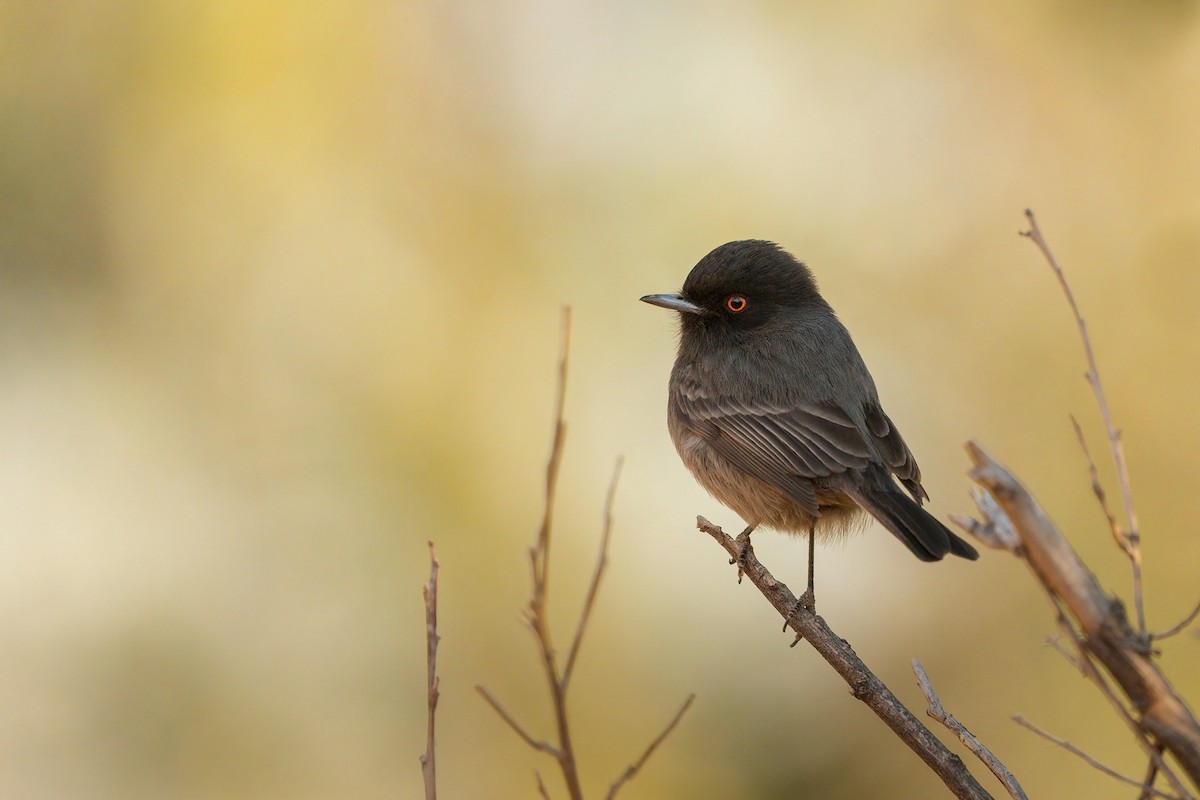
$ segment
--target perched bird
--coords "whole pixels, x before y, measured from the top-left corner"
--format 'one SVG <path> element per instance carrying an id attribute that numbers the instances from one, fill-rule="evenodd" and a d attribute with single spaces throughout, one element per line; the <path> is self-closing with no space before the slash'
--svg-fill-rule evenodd
<path id="1" fill-rule="evenodd" d="M 882 409 L 874 382 L 846 329 L 820 294 L 810 270 L 779 246 L 769 241 L 747 240 L 727 243 L 713 250 L 690 271 L 681 293 L 646 295 L 640 300 L 679 312 L 682 327 L 678 353 L 669 381 L 668 428 L 678 453 L 699 484 L 746 521 L 746 536 L 760 526 L 809 536 L 809 588 L 801 602 L 813 608 L 813 542 L 815 536 L 843 533 L 872 515 L 922 561 L 938 561 L 948 554 L 974 560 L 979 553 L 920 506 L 928 496 L 921 484 L 917 463 L 895 426 Z"/>

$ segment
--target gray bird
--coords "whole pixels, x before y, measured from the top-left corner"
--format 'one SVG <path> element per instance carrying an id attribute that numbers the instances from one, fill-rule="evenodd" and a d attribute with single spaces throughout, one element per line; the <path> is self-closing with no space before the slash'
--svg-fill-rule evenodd
<path id="1" fill-rule="evenodd" d="M 816 536 L 843 534 L 872 515 L 922 561 L 938 561 L 948 554 L 974 560 L 979 553 L 920 506 L 927 498 L 913 454 L 881 406 L 874 382 L 849 334 L 820 294 L 809 268 L 771 241 L 748 240 L 727 243 L 713 250 L 691 270 L 680 293 L 643 296 L 642 301 L 680 312 L 681 332 L 678 353 L 669 381 L 668 428 L 678 454 L 700 484 L 747 523 L 746 536 L 760 526 L 809 536 L 809 586 L 802 603 L 813 608 L 813 541 Z"/>

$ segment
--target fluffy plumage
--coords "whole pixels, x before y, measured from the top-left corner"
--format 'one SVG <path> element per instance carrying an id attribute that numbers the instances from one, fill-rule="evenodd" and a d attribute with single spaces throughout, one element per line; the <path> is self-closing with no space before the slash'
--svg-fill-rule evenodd
<path id="1" fill-rule="evenodd" d="M 727 243 L 713 250 L 692 269 L 679 295 L 650 295 L 641 299 L 681 312 L 680 350 L 670 378 L 668 420 L 670 433 L 683 462 L 710 493 L 741 516 L 751 528 L 764 526 L 787 532 L 824 534 L 844 531 L 862 519 L 864 510 L 876 518 L 921 560 L 936 561 L 948 554 L 974 559 L 979 555 L 920 506 L 927 497 L 915 458 L 879 402 L 876 387 L 848 332 L 822 297 L 808 268 L 772 242 L 752 240 Z"/>

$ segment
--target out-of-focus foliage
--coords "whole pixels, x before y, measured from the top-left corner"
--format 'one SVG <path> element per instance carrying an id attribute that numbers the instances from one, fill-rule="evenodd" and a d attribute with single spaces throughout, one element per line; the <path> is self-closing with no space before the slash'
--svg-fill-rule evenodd
<path id="1" fill-rule="evenodd" d="M 700 696 L 686 721 L 624 793 L 630 798 L 936 797 L 941 787 L 804 646 L 791 650 L 768 608 L 692 525 L 695 514 L 738 525 L 684 474 L 664 433 L 664 391 L 674 343 L 672 319 L 635 298 L 675 288 L 707 249 L 733 238 L 772 237 L 810 263 L 873 370 L 886 404 L 920 458 L 938 514 L 969 512 L 961 442 L 975 436 L 1027 480 L 1107 585 L 1127 597 L 1128 576 L 1096 508 L 1066 414 L 1079 415 L 1098 455 L 1105 453 L 1074 329 L 1050 272 L 1017 232 L 1032 205 L 1075 285 L 1128 448 L 1144 535 L 1150 625 L 1167 628 L 1197 600 L 1196 474 L 1200 275 L 1200 30 L 1196 3 L 838 3 L 127 2 L 0 3 L 0 708 L 0 795 L 26 798 L 417 797 L 424 740 L 424 541 L 435 538 L 442 565 L 440 771 L 443 797 L 532 797 L 535 768 L 561 796 L 552 763 L 517 740 L 471 690 L 484 682 L 539 736 L 552 734 L 533 646 L 519 620 L 549 438 L 560 304 L 576 309 L 551 603 L 565 644 L 595 553 L 604 488 L 616 454 L 626 455 L 607 581 L 575 676 L 573 716 L 585 783 L 598 793 L 635 757 L 691 690 Z M 905 699 L 920 707 L 908 659 L 921 658 L 948 707 L 994 748 L 1034 796 L 1127 797 L 1129 791 L 1010 723 L 1018 712 L 1134 776 L 1145 768 L 1123 725 L 1043 639 L 1055 631 L 1046 603 L 1009 557 L 925 566 L 875 528 L 818 555 L 822 613 Z M 1164 664 L 1180 691 L 1200 703 L 1200 642 L 1184 635 L 1165 644 Z M 761 535 L 757 553 L 783 580 L 803 581 L 803 544 Z"/>

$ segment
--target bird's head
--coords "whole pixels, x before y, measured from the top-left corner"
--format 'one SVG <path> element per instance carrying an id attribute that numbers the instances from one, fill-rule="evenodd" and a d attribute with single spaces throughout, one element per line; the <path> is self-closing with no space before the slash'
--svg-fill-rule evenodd
<path id="1" fill-rule="evenodd" d="M 639 299 L 645 302 L 680 312 L 684 330 L 717 327 L 744 331 L 757 328 L 775 318 L 785 309 L 795 309 L 814 304 L 824 306 L 813 277 L 807 267 L 775 243 L 761 240 L 742 240 L 721 245 L 700 260 L 689 274 L 680 293 L 647 295 Z"/>

